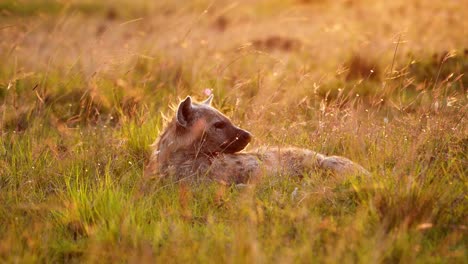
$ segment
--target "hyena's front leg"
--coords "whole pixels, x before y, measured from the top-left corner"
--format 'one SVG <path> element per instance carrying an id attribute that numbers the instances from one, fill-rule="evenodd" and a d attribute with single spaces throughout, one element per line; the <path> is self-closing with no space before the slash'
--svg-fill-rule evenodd
<path id="1" fill-rule="evenodd" d="M 330 171 L 336 174 L 340 175 L 357 174 L 355 173 L 370 174 L 363 167 L 346 158 L 338 156 L 328 156 L 306 149 L 290 147 L 268 147 L 256 149 L 256 152 L 263 154 L 263 165 L 267 170 L 271 172 L 293 176 L 301 176 L 308 172 L 320 170 Z"/>
<path id="2" fill-rule="evenodd" d="M 360 173 L 361 174 L 369 175 L 370 173 L 360 165 L 346 158 L 339 156 L 330 156 L 323 158 L 319 164 L 321 168 L 326 169 L 324 170 L 329 170 L 339 175 L 354 174 Z"/>
<path id="3" fill-rule="evenodd" d="M 306 149 L 290 147 L 262 147 L 255 150 L 254 152 L 261 157 L 262 165 L 265 171 L 274 174 L 276 174 L 301 177 L 310 172 L 320 169 L 320 164 L 325 157 L 325 156 L 319 153 Z"/>

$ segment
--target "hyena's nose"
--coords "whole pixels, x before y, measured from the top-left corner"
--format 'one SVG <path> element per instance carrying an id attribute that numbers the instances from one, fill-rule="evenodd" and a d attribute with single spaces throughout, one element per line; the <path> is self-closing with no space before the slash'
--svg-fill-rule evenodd
<path id="1" fill-rule="evenodd" d="M 238 137 L 239 137 L 239 140 L 243 142 L 249 143 L 251 141 L 252 137 L 252 136 L 249 132 L 242 130 Z"/>

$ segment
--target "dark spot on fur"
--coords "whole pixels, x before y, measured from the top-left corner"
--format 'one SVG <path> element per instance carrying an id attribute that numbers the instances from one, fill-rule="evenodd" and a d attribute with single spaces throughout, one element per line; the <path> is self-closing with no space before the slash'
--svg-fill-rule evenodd
<path id="1" fill-rule="evenodd" d="M 266 155 L 260 153 L 256 153 L 254 154 L 256 158 L 257 159 L 262 162 L 263 161 L 266 159 Z"/>
<path id="2" fill-rule="evenodd" d="M 236 164 L 240 166 L 242 165 L 242 162 L 239 160 L 238 161 L 237 159 Z"/>
<path id="3" fill-rule="evenodd" d="M 235 183 L 239 184 L 240 183 L 245 183 L 249 182 L 249 181 L 251 177 L 251 170 L 250 170 L 243 168 L 239 168 L 237 171 L 237 175 L 235 179 Z"/>

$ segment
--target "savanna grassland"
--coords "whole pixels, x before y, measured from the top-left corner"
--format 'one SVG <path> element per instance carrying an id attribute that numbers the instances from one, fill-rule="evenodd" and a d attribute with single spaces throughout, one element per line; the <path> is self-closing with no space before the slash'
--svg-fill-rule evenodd
<path id="1" fill-rule="evenodd" d="M 404 1 L 333 0 L 209 1 L 163 1 L 123 0 L 109 1 L 1 0 L 0 9 L 0 262 L 11 263 L 55 262 L 132 263 L 172 262 L 225 263 L 467 263 L 468 130 L 467 126 L 468 48 L 468 3 L 462 0 Z M 151 144 L 158 136 L 180 99 L 190 94 L 199 101 L 208 93 L 215 94 L 214 105 L 255 136 L 251 147 L 261 145 L 300 146 L 328 154 L 347 156 L 367 168 L 372 176 L 341 179 L 325 174 L 305 175 L 303 179 L 266 175 L 255 187 L 224 186 L 211 182 L 189 183 L 152 179 L 143 182 L 146 192 L 140 193 L 144 166 L 149 157 Z"/>

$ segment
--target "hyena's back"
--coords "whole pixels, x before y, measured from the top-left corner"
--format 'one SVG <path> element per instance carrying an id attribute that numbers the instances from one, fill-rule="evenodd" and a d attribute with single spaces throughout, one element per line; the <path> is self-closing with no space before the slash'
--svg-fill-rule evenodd
<path id="1" fill-rule="evenodd" d="M 262 147 L 248 153 L 224 154 L 214 159 L 212 165 L 207 173 L 209 177 L 217 181 L 227 183 L 244 183 L 258 179 L 263 176 L 269 176 L 282 175 L 294 177 L 301 177 L 308 173 L 312 173 L 320 171 L 329 171 L 340 175 L 344 175 L 356 173 L 369 174 L 366 170 L 359 165 L 346 158 L 338 156 L 332 156 L 328 157 L 322 154 L 306 149 L 290 147 Z"/>

